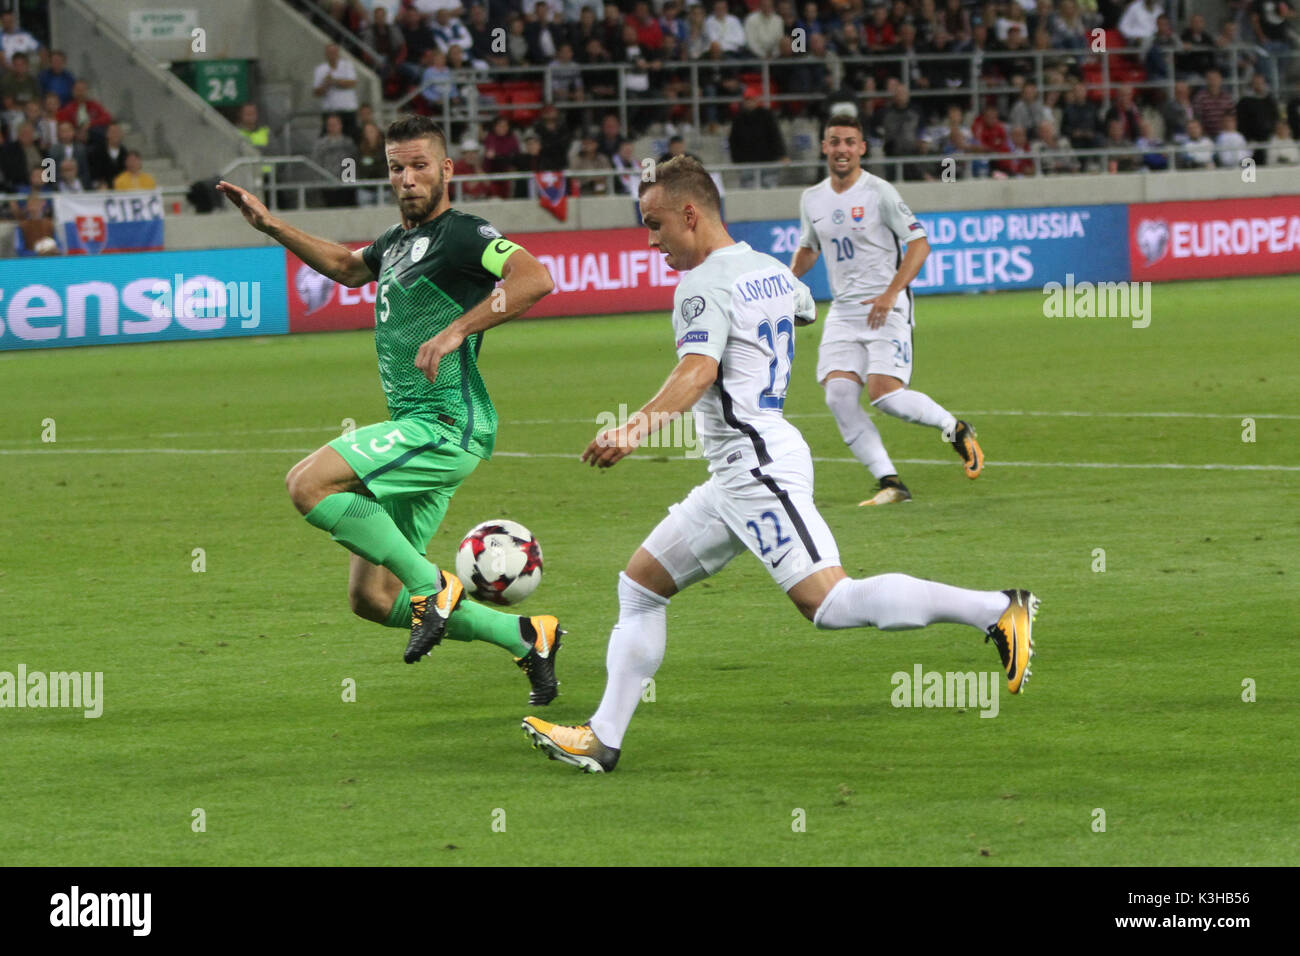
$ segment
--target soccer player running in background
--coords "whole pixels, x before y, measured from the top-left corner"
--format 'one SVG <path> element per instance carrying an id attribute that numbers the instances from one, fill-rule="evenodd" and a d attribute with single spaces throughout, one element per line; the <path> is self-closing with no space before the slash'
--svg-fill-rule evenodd
<path id="1" fill-rule="evenodd" d="M 1032 653 L 1031 624 L 1039 601 L 1029 590 L 973 591 L 893 573 L 851 580 L 841 566 L 836 542 L 813 502 L 813 472 L 810 451 L 797 429 L 784 418 L 783 405 L 794 354 L 794 325 L 814 321 L 817 309 L 809 291 L 782 262 L 731 239 L 721 219 L 717 187 L 699 162 L 683 156 L 657 166 L 654 181 L 640 183 L 640 204 L 651 247 L 665 254 L 668 266 L 685 273 L 674 295 L 673 326 L 679 362 L 661 389 L 625 426 L 600 432 L 583 453 L 583 460 L 601 468 L 615 465 L 664 422 L 691 409 L 712 477 L 670 510 L 631 558 L 618 583 L 620 613 L 607 650 L 607 684 L 599 708 L 586 724 L 566 727 L 527 716 L 523 730 L 550 756 L 592 772 L 613 771 L 645 680 L 654 675 L 666 650 L 666 608 L 672 595 L 712 575 L 748 548 L 806 617 L 822 630 L 870 626 L 886 630 L 917 628 L 936 622 L 960 622 L 976 628 L 996 643 L 1012 694 L 1022 691 Z"/>
<path id="2" fill-rule="evenodd" d="M 442 129 L 426 117 L 410 117 L 390 125 L 385 146 L 390 177 L 402 219 L 361 251 L 305 233 L 268 213 L 262 202 L 238 186 L 223 182 L 218 186 L 254 228 L 272 237 L 321 274 L 351 288 L 377 280 L 375 340 L 380 377 L 391 418 L 333 440 L 295 465 L 285 478 L 292 502 L 309 521 L 351 551 L 348 598 L 357 616 L 391 627 L 411 629 L 404 660 L 414 664 L 446 636 L 459 641 L 485 641 L 509 650 L 531 681 L 530 704 L 547 704 L 557 695 L 554 662 L 563 632 L 554 616 L 516 617 L 464 600 L 461 581 L 425 558 L 428 541 L 437 530 L 457 487 L 493 450 L 498 418 L 476 364 L 484 331 L 520 315 L 554 288 L 549 273 L 536 259 L 481 218 L 451 208 L 447 188 L 453 170 Z"/>
<path id="3" fill-rule="evenodd" d="M 922 392 L 907 388 L 912 372 L 913 295 L 910 286 L 931 250 L 923 227 L 890 183 L 863 170 L 859 164 L 866 148 L 859 119 L 837 115 L 828 119 L 822 144 L 830 176 L 802 193 L 800 208 L 802 233 L 790 267 L 796 277 L 808 273 L 824 250 L 833 301 L 825 320 L 816 373 L 845 444 L 880 484 L 875 494 L 860 505 L 878 505 L 911 501 L 911 494 L 898 476 L 876 426 L 859 402 L 864 383 L 872 406 L 906 421 L 938 428 L 962 458 L 966 475 L 973 480 L 981 474 L 984 458 L 973 429 Z"/>

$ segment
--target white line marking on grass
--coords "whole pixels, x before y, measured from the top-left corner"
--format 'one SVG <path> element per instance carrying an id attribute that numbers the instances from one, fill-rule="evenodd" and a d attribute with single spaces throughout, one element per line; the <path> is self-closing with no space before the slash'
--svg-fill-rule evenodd
<path id="1" fill-rule="evenodd" d="M 986 461 L 986 467 L 1059 468 L 1155 470 L 1277 471 L 1282 472 L 1300 471 L 1300 465 L 1247 464 L 1128 463 L 1002 461 Z M 308 448 L 189 449 L 185 448 L 46 448 L 42 449 L 0 449 L 0 456 L 25 455 L 112 455 L 135 454 L 205 455 L 284 454 L 307 455 L 316 449 Z M 538 453 L 514 451 L 495 451 L 494 457 L 508 458 L 581 460 L 577 453 Z M 693 462 L 701 459 L 647 454 L 629 456 L 628 461 L 663 462 L 666 456 L 668 461 Z M 953 467 L 957 459 L 900 459 L 893 459 L 905 464 Z M 828 464 L 859 464 L 855 458 L 813 457 L 813 462 Z"/>

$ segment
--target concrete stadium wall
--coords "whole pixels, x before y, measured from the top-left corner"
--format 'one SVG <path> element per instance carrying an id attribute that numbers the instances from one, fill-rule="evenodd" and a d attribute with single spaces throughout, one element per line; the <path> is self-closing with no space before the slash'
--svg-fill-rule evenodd
<path id="1" fill-rule="evenodd" d="M 170 7 L 197 11 L 197 23 L 206 33 L 206 53 L 193 53 L 189 38 L 142 42 L 138 47 L 159 61 L 182 61 L 194 59 L 257 59 L 259 55 L 259 34 L 255 9 L 259 5 L 253 0 L 187 0 L 172 4 L 160 3 L 156 0 L 92 0 L 96 11 L 124 35 L 128 35 L 129 16 L 132 11 L 153 11 Z"/>
<path id="2" fill-rule="evenodd" d="M 1253 198 L 1296 194 L 1298 185 L 1296 170 L 1258 168 L 1256 182 L 1244 183 L 1239 172 L 1231 170 L 1197 171 L 1157 174 L 1102 174 L 1071 177 L 1010 180 L 983 180 L 953 183 L 901 184 L 898 191 L 916 212 L 1072 205 L 1113 204 L 1228 198 Z M 532 200 L 500 200 L 456 203 L 460 207 L 488 219 L 506 232 L 583 231 L 636 226 L 634 205 L 627 197 L 591 197 L 569 201 L 569 222 L 559 223 Z M 223 214 L 170 216 L 166 226 L 166 249 L 173 250 L 273 245 L 272 240 L 253 231 L 233 209 Z M 344 242 L 372 239 L 398 220 L 392 203 L 379 207 L 284 212 L 284 220 L 311 233 Z M 725 197 L 727 219 L 734 223 L 797 216 L 802 187 L 732 192 Z"/>

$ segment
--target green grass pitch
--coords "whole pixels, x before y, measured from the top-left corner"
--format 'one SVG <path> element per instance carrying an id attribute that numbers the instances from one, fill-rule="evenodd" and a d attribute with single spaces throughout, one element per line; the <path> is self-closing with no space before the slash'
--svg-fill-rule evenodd
<path id="1" fill-rule="evenodd" d="M 1300 390 L 1296 315 L 1300 278 L 1157 285 L 1149 329 L 1117 319 L 1045 319 L 1040 293 L 918 299 L 915 386 L 976 423 L 989 465 L 972 483 L 934 431 L 875 416 L 915 500 L 907 506 L 859 510 L 869 476 L 848 458 L 813 377 L 820 326 L 800 331 L 787 410 L 817 455 L 817 498 L 852 576 L 895 570 L 978 588 L 1032 587 L 1042 598 L 1033 678 L 1022 697 L 1000 694 L 1000 713 L 891 707 L 893 672 L 998 670 L 997 653 L 972 630 L 949 624 L 912 632 L 815 631 L 749 556 L 672 601 L 667 657 L 629 732 L 617 773 L 594 777 L 546 760 L 523 737 L 527 682 L 500 649 L 448 642 L 415 667 L 400 661 L 406 635 L 352 618 L 346 604 L 346 553 L 296 515 L 283 489 L 284 472 L 352 419 L 361 424 L 385 418 L 368 332 L 2 354 L 0 362 L 7 504 L 0 513 L 0 670 L 104 672 L 104 715 L 92 720 L 73 710 L 0 709 L 0 842 L 7 865 L 306 864 L 1296 864 L 1300 859 L 1295 810 L 1300 652 L 1296 644 Z M 600 697 L 618 570 L 668 506 L 705 478 L 705 464 L 676 450 L 645 451 L 605 473 L 578 464 L 599 412 L 637 406 L 663 381 L 674 359 L 665 316 L 519 322 L 488 334 L 481 364 L 502 420 L 497 455 L 463 485 L 429 554 L 446 564 L 465 529 L 502 515 L 528 524 L 545 547 L 545 580 L 521 611 L 557 613 L 571 633 L 559 658 L 561 697 L 539 715 L 566 722 L 588 718 Z M 55 419 L 56 443 L 41 442 L 42 420 Z"/>

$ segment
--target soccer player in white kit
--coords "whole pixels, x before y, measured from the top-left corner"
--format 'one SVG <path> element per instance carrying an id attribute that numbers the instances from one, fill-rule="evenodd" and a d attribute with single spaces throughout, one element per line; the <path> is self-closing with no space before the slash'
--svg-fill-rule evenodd
<path id="1" fill-rule="evenodd" d="M 825 321 L 816 374 L 845 443 L 879 483 L 878 491 L 860 505 L 876 505 L 909 501 L 912 494 L 900 480 L 874 423 L 860 404 L 864 383 L 872 406 L 906 421 L 936 427 L 961 456 L 966 475 L 973 480 L 981 473 L 984 458 L 972 427 L 954 416 L 926 394 L 907 387 L 912 373 L 913 294 L 910 288 L 930 251 L 924 228 L 890 183 L 863 170 L 859 163 L 867 148 L 858 119 L 837 114 L 828 120 L 822 144 L 829 168 L 828 178 L 804 191 L 800 202 L 802 235 L 790 267 L 797 277 L 806 273 L 824 251 L 833 301 Z"/>
<path id="2" fill-rule="evenodd" d="M 804 615 L 822 630 L 870 626 L 886 630 L 916 628 L 935 622 L 959 622 L 978 628 L 999 650 L 1011 694 L 1022 690 L 1032 652 L 1031 625 L 1039 601 L 1029 590 L 973 591 L 895 573 L 851 580 L 842 568 L 834 538 L 814 505 L 811 454 L 799 431 L 784 418 L 782 410 L 794 352 L 794 326 L 815 320 L 815 304 L 809 291 L 780 261 L 731 239 L 722 222 L 717 188 L 698 160 L 680 156 L 656 167 L 654 181 L 641 183 L 640 208 L 651 246 L 665 254 L 668 266 L 687 273 L 675 292 L 673 324 L 679 362 L 659 392 L 624 426 L 603 430 L 581 456 L 593 466 L 610 467 L 632 451 L 665 421 L 692 409 L 711 477 L 670 510 L 630 560 L 618 583 L 620 613 L 607 650 L 607 685 L 597 712 L 582 725 L 558 725 L 530 716 L 522 724 L 529 737 L 550 756 L 592 772 L 613 771 L 645 681 L 657 671 L 666 646 L 666 609 L 673 594 L 721 570 L 731 559 L 749 549 Z"/>

